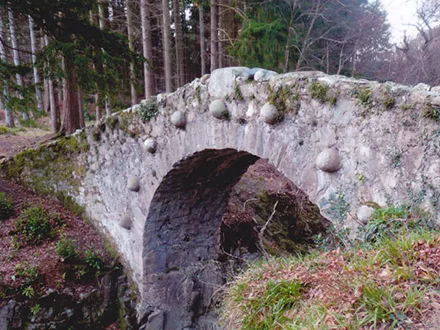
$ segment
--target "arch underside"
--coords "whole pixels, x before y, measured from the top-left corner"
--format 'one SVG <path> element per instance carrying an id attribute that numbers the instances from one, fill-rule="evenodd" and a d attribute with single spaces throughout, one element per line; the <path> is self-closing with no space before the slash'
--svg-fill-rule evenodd
<path id="1" fill-rule="evenodd" d="M 144 237 L 144 272 L 145 276 L 144 291 L 144 299 L 150 308 L 150 312 L 156 309 L 161 311 L 155 322 L 163 322 L 162 329 L 180 329 L 197 326 L 197 329 L 215 329 L 217 321 L 214 312 L 207 312 L 213 302 L 212 297 L 217 289 L 224 283 L 222 265 L 218 262 L 220 243 L 220 227 L 232 187 L 238 182 L 249 167 L 260 158 L 249 153 L 230 149 L 215 150 L 209 149 L 198 153 L 176 164 L 172 170 L 164 177 L 151 202 Z"/>

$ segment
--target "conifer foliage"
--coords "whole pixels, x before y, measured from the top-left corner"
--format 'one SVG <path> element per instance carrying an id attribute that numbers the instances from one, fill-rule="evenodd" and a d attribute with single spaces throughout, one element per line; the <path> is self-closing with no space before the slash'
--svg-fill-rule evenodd
<path id="1" fill-rule="evenodd" d="M 146 0 L 0 0 L 0 72 L 3 76 L 0 80 L 0 108 L 5 114 L 5 125 L 12 127 L 16 118 L 26 118 L 28 113 L 50 111 L 53 131 L 60 131 L 68 134 L 85 125 L 86 120 L 97 119 L 159 93 L 172 91 L 196 78 L 217 68 L 236 65 L 271 69 L 280 73 L 304 70 L 319 70 L 328 73 L 384 80 L 403 80 L 391 73 L 398 53 L 390 44 L 390 34 L 385 12 L 379 1 L 357 0 Z M 416 47 L 407 40 L 400 52 L 406 54 L 404 60 L 409 64 L 413 58 L 424 58 L 413 54 Z M 434 65 L 433 53 L 435 37 L 428 41 L 425 62 Z M 420 26 L 420 35 L 435 35 L 434 25 Z M 436 8 L 427 7 L 419 16 L 424 17 Z"/>

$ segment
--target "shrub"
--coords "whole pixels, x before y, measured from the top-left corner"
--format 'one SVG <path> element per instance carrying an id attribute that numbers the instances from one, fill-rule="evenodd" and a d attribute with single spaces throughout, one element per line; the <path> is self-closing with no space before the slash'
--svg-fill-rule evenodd
<path id="1" fill-rule="evenodd" d="M 40 274 L 38 266 L 31 266 L 28 262 L 23 262 L 16 265 L 14 274 L 11 279 L 19 283 L 18 292 L 27 298 L 31 298 L 35 296 L 37 292 L 34 287 L 40 279 Z"/>
<path id="2" fill-rule="evenodd" d="M 14 214 L 14 208 L 12 199 L 7 197 L 5 193 L 0 192 L 0 220 L 6 220 L 13 216 Z"/>
<path id="3" fill-rule="evenodd" d="M 75 242 L 72 240 L 65 237 L 63 237 L 57 242 L 56 247 L 56 253 L 65 260 L 75 259 L 78 255 L 76 248 L 77 248 Z"/>
<path id="4" fill-rule="evenodd" d="M 31 118 L 23 119 L 21 119 L 20 117 L 19 122 L 23 127 L 32 128 L 42 128 L 35 120 Z"/>
<path id="5" fill-rule="evenodd" d="M 52 239 L 55 235 L 51 221 L 52 216 L 48 213 L 40 206 L 35 206 L 27 208 L 23 211 L 21 215 L 16 221 L 14 227 L 15 234 L 21 236 L 25 242 L 32 245 L 36 245 L 40 243 L 46 239 Z"/>
<path id="6" fill-rule="evenodd" d="M 158 113 L 158 107 L 157 100 L 153 98 L 145 102 L 140 104 L 139 110 L 140 114 L 140 119 L 144 122 L 156 117 Z"/>
<path id="7" fill-rule="evenodd" d="M 104 265 L 104 262 L 101 257 L 91 250 L 89 249 L 85 251 L 85 262 L 89 267 L 93 269 L 98 270 L 102 269 Z"/>

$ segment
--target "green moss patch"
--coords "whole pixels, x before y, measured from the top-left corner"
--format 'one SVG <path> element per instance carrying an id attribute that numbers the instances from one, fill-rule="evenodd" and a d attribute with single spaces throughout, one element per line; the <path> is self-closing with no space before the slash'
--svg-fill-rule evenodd
<path id="1" fill-rule="evenodd" d="M 53 194 L 60 187 L 70 187 L 74 189 L 78 187 L 80 181 L 86 170 L 85 160 L 81 158 L 81 154 L 90 150 L 84 133 L 77 136 L 64 137 L 52 144 L 40 146 L 38 149 L 29 149 L 21 152 L 12 159 L 0 164 L 0 170 L 6 177 L 31 188 L 39 193 L 46 194 Z"/>
<path id="2" fill-rule="evenodd" d="M 296 86 L 288 86 L 280 87 L 274 90 L 269 84 L 267 85 L 269 96 L 268 94 L 267 102 L 275 106 L 280 114 L 279 122 L 283 117 L 286 113 L 290 113 L 296 115 L 300 109 L 301 103 L 301 99 L 299 94 L 296 89 Z"/>

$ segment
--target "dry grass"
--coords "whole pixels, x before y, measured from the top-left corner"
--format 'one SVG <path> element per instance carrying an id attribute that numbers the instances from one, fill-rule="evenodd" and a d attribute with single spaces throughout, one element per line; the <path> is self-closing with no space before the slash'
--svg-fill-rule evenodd
<path id="1" fill-rule="evenodd" d="M 437 289 L 440 279 L 440 237 L 433 231 L 420 230 L 411 232 L 403 231 L 394 239 L 384 238 L 373 245 L 363 246 L 354 250 L 335 250 L 328 252 L 316 253 L 303 258 L 292 258 L 275 259 L 255 265 L 235 279 L 228 288 L 222 314 L 222 321 L 227 329 L 247 329 L 258 330 L 283 329 L 439 329 L 430 325 L 440 310 L 440 297 Z M 270 289 L 278 285 L 300 287 L 293 295 L 294 299 L 285 292 L 275 292 Z"/>

